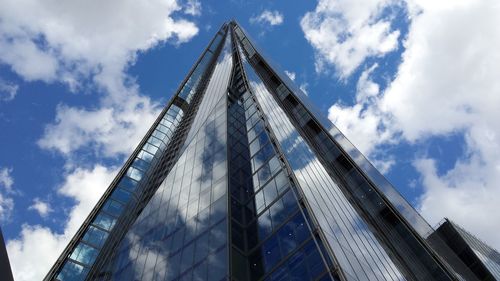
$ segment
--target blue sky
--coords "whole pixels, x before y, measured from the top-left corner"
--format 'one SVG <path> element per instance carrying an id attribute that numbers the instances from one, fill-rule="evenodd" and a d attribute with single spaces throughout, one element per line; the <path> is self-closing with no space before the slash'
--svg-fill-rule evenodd
<path id="1" fill-rule="evenodd" d="M 128 0 L 47 2 L 0 0 L 0 159 L 0 224 L 4 232 L 16 280 L 40 280 L 50 267 L 140 139 L 221 24 L 234 17 L 264 51 L 309 97 L 386 176 L 414 207 L 434 226 L 444 217 L 451 218 L 493 246 L 499 248 L 500 206 L 500 109 L 500 53 L 500 6 L 494 0 L 429 1 L 356 0 L 284 1 L 196 1 L 154 0 L 143 2 Z"/>

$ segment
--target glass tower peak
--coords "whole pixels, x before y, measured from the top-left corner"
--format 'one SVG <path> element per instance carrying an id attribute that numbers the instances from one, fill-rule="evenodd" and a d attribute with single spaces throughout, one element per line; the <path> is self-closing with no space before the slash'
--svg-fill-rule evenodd
<path id="1" fill-rule="evenodd" d="M 209 43 L 173 96 L 47 275 L 45 279 L 62 281 L 107 280 L 131 281 L 138 280 L 342 280 L 481 280 L 458 256 L 431 227 L 330 121 L 311 105 L 304 94 L 269 62 L 243 28 L 235 20 L 223 24 Z"/>

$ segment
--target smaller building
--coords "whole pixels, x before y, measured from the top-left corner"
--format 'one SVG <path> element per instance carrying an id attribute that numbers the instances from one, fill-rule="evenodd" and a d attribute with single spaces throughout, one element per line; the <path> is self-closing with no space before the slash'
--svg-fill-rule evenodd
<path id="1" fill-rule="evenodd" d="M 0 280 L 11 281 L 13 281 L 13 277 L 5 245 L 5 241 L 4 241 L 2 232 L 0 227 Z"/>
<path id="2" fill-rule="evenodd" d="M 434 241 L 439 240 L 443 241 L 460 259 L 476 276 L 480 280 L 500 280 L 500 254 L 495 250 L 447 218 L 446 217 L 436 230 L 428 238 L 429 242 L 433 243 Z M 448 263 L 453 267 L 457 263 Z M 458 268 L 453 268 L 457 271 L 461 270 Z"/>

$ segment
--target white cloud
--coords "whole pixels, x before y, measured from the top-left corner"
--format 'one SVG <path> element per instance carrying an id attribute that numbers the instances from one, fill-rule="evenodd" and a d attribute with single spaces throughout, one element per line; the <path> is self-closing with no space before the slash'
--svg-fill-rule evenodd
<path id="1" fill-rule="evenodd" d="M 500 220 L 498 209 L 500 201 L 500 128 L 497 123 L 500 118 L 498 107 L 500 103 L 500 81 L 497 76 L 500 71 L 500 55 L 497 51 L 500 47 L 500 6 L 494 1 L 455 1 L 437 2 L 416 0 L 409 3 L 411 24 L 404 44 L 405 48 L 400 65 L 394 79 L 383 92 L 370 78 L 370 68 L 364 71 L 358 82 L 356 103 L 351 106 L 336 104 L 330 108 L 329 116 L 363 152 L 374 153 L 381 144 L 399 143 L 404 140 L 417 145 L 431 138 L 447 137 L 452 134 L 463 135 L 465 140 L 463 153 L 450 169 L 438 172 L 435 159 L 430 156 L 417 155 L 414 165 L 421 176 L 424 191 L 417 206 L 432 225 L 447 216 L 496 248 L 500 248 L 497 225 L 491 222 Z"/>
<path id="2" fill-rule="evenodd" d="M 126 74 L 126 70 L 135 60 L 138 53 L 149 49 L 165 41 L 177 44 L 189 41 L 199 31 L 195 24 L 179 17 L 171 17 L 174 12 L 182 11 L 182 7 L 174 0 L 153 0 L 146 3 L 130 0 L 122 1 L 116 0 L 108 1 L 103 5 L 102 1 L 70 2 L 60 3 L 54 0 L 42 3 L 33 0 L 20 2 L 11 0 L 5 0 L 0 11 L 0 62 L 10 65 L 12 70 L 27 80 L 37 80 L 66 83 L 71 91 L 77 91 L 83 88 L 97 90 L 103 93 L 98 106 L 90 109 L 59 105 L 54 124 L 48 125 L 39 143 L 41 147 L 55 150 L 68 154 L 90 143 L 95 144 L 108 156 L 118 153 L 129 152 L 139 139 L 138 135 L 142 134 L 152 122 L 153 118 L 159 111 L 158 105 L 140 95 L 139 88 L 134 79 Z M 84 85 L 83 81 L 92 81 L 91 85 Z"/>
<path id="3" fill-rule="evenodd" d="M 48 272 L 50 268 L 64 248 L 69 239 L 63 235 L 58 235 L 52 232 L 49 228 L 38 225 L 32 226 L 23 224 L 21 233 L 18 239 L 7 241 L 7 249 L 13 273 L 15 280 L 26 281 L 42 280 Z"/>
<path id="4" fill-rule="evenodd" d="M 295 81 L 296 75 L 296 73 L 292 71 L 290 71 L 284 70 L 285 74 L 293 81 Z"/>
<path id="5" fill-rule="evenodd" d="M 444 217 L 448 217 L 496 249 L 500 249 L 500 241 L 498 237 L 498 224 L 494 223 L 500 221 L 500 215 L 498 211 L 500 191 L 498 184 L 500 180 L 500 167 L 496 161 L 497 166 L 483 160 L 475 154 L 471 158 L 458 161 L 455 166 L 444 174 L 438 173 L 436 166 L 436 159 L 425 158 L 417 159 L 414 164 L 421 175 L 421 179 L 426 190 L 420 199 L 419 210 L 432 224 L 436 224 Z"/>
<path id="6" fill-rule="evenodd" d="M 12 168 L 2 167 L 4 168 L 0 168 L 0 222 L 8 221 L 14 208 L 14 200 L 7 195 L 13 193 L 12 189 L 13 183 L 14 185 L 14 180 L 11 174 L 13 170 Z"/>
<path id="7" fill-rule="evenodd" d="M 417 160 L 415 165 L 421 174 L 425 191 L 419 206 L 425 216 L 434 224 L 445 215 L 500 250 L 500 239 L 498 239 L 498 225 L 492 222 L 500 221 L 498 209 L 500 205 L 500 133 L 498 104 L 500 104 L 500 82 L 496 74 L 500 73 L 500 55 L 498 51 L 500 47 L 500 17 L 500 7 L 496 1 L 466 1 L 438 3 L 417 0 L 414 4 L 414 17 L 406 44 L 406 50 L 396 78 L 384 97 L 383 108 L 393 114 L 397 126 L 408 140 L 416 141 L 429 136 L 463 133 L 465 137 L 466 151 L 451 170 L 438 173 L 435 167 L 436 160 L 426 158 Z"/>
<path id="8" fill-rule="evenodd" d="M 96 110 L 90 110 L 65 106 L 58 106 L 55 123 L 46 126 L 43 137 L 37 142 L 41 147 L 47 149 L 53 149 L 69 157 L 72 152 L 79 149 L 91 147 L 95 152 L 101 152 L 106 156 L 124 155 L 128 154 L 133 150 L 154 120 L 159 113 L 159 107 L 156 105 L 152 105 L 149 99 L 138 96 L 132 96 L 128 103 L 120 105 L 102 107 Z"/>
<path id="9" fill-rule="evenodd" d="M 83 2 L 50 0 L 42 3 L 34 0 L 21 1 L 4 0 L 0 12 L 0 63 L 5 64 L 27 81 L 39 80 L 51 83 L 57 82 L 66 84 L 71 91 L 99 91 L 99 103 L 88 108 L 60 104 L 57 108 L 55 121 L 47 126 L 38 144 L 43 148 L 54 150 L 63 154 L 70 169 L 63 185 L 57 190 L 60 195 L 73 199 L 77 202 L 70 210 L 62 234 L 42 225 L 23 225 L 20 236 L 7 242 L 7 246 L 14 274 L 16 280 L 41 280 L 48 271 L 111 181 L 118 170 L 97 165 L 93 169 L 74 168 L 73 152 L 85 148 L 87 152 L 94 150 L 95 155 L 112 157 L 130 153 L 159 112 L 159 105 L 141 94 L 135 80 L 126 73 L 129 66 L 134 63 L 138 54 L 165 42 L 180 44 L 188 41 L 199 32 L 195 23 L 182 18 L 179 12 L 193 15 L 200 12 L 197 1 L 187 1 L 194 6 L 181 6 L 174 0 L 154 0 L 146 2 L 114 0 L 104 2 L 96 0 Z M 43 210 L 35 204 L 32 209 Z"/>
<path id="10" fill-rule="evenodd" d="M 262 13 L 256 16 L 250 18 L 250 23 L 267 24 L 272 25 L 270 26 L 280 25 L 284 22 L 284 18 L 283 14 L 278 11 L 276 11 L 264 10 Z"/>
<path id="11" fill-rule="evenodd" d="M 16 280 L 41 280 L 48 271 L 97 201 L 116 173 L 116 169 L 97 165 L 92 169 L 74 168 L 73 152 L 86 147 L 88 153 L 93 150 L 96 155 L 112 157 L 130 153 L 159 112 L 159 105 L 141 94 L 135 80 L 126 73 L 128 67 L 135 62 L 137 54 L 165 42 L 180 44 L 188 41 L 199 32 L 194 22 L 182 19 L 181 15 L 171 16 L 175 12 L 182 12 L 183 8 L 174 0 L 154 0 L 146 2 L 113 0 L 105 2 L 94 0 L 84 2 L 48 0 L 43 3 L 32 0 L 24 1 L 4 0 L 0 12 L 0 63 L 9 65 L 11 69 L 27 81 L 39 80 L 47 82 L 58 82 L 66 84 L 71 91 L 81 91 L 96 90 L 100 91 L 99 103 L 90 108 L 76 107 L 62 104 L 57 107 L 55 122 L 47 126 L 38 144 L 43 148 L 54 150 L 63 154 L 70 169 L 63 185 L 57 190 L 60 195 L 74 199 L 77 203 L 70 209 L 63 233 L 57 233 L 42 225 L 23 225 L 20 236 L 7 242 L 7 246 L 14 274 Z M 43 212 L 50 212 L 48 208 L 34 202 L 33 209 Z M 183 13 L 199 13 L 198 7 L 194 5 Z"/>
<path id="12" fill-rule="evenodd" d="M 385 174 L 389 172 L 396 162 L 395 158 L 393 157 L 389 157 L 385 159 L 379 159 L 375 158 L 371 161 L 372 163 L 380 173 Z"/>
<path id="13" fill-rule="evenodd" d="M 96 165 L 91 169 L 84 169 L 78 168 L 67 175 L 65 181 L 58 190 L 59 194 L 70 198 L 76 200 L 76 205 L 71 208 L 68 218 L 65 224 L 63 233 L 57 233 L 48 228 L 41 225 L 23 225 L 21 235 L 16 239 L 7 241 L 7 248 L 15 280 L 21 281 L 42 280 L 63 250 L 103 193 L 117 172 L 117 168 L 107 168 L 100 165 Z"/>
<path id="14" fill-rule="evenodd" d="M 358 0 L 354 1 L 348 0 L 320 0 L 314 11 L 306 13 L 301 20 L 301 26 L 306 38 L 315 49 L 316 57 L 316 71 L 321 72 L 326 70 L 329 65 L 334 65 L 339 77 L 344 78 L 349 76 L 369 57 L 379 57 L 398 48 L 399 30 L 394 30 L 391 26 L 391 18 L 382 16 L 385 8 L 398 2 L 390 0 Z"/>
<path id="15" fill-rule="evenodd" d="M 0 169 L 0 186 L 4 188 L 8 191 L 10 192 L 12 189 L 12 185 L 14 184 L 14 180 L 11 174 L 13 170 L 12 168 L 11 168 L 4 167 Z"/>
<path id="16" fill-rule="evenodd" d="M 185 5 L 184 10 L 185 13 L 189 15 L 196 16 L 197 16 L 201 15 L 202 7 L 201 2 L 200 2 L 197 0 L 188 0 Z"/>
<path id="17" fill-rule="evenodd" d="M 84 3 L 71 1 L 61 2 L 53 0 L 42 2 L 32 0 L 26 1 L 4 0 L 0 14 L 2 21 L 0 29 L 0 61 L 11 66 L 13 70 L 27 80 L 62 81 L 68 77 L 77 78 L 81 75 L 90 75 L 105 76 L 110 74 L 118 76 L 134 57 L 137 51 L 143 51 L 165 40 L 173 40 L 179 43 L 186 42 L 199 31 L 194 23 L 181 19 L 174 20 L 171 14 L 182 9 L 175 0 L 156 0 L 145 3 L 131 0 L 122 1 L 116 0 L 106 2 L 91 0 Z"/>
<path id="18" fill-rule="evenodd" d="M 14 202 L 12 198 L 8 197 L 0 192 L 0 222 L 4 222 L 9 220 L 11 216 L 12 212 L 14 208 Z"/>
<path id="19" fill-rule="evenodd" d="M 368 156 L 374 153 L 378 145 L 385 143 L 394 141 L 394 133 L 387 124 L 388 120 L 387 115 L 378 108 L 378 103 L 380 98 L 380 94 L 379 86 L 371 80 L 370 76 L 374 70 L 379 66 L 375 64 L 363 71 L 358 81 L 356 91 L 356 104 L 352 106 L 344 105 L 339 102 L 330 107 L 328 117 L 346 136 L 361 152 Z"/>
<path id="20" fill-rule="evenodd" d="M 183 9 L 175 0 L 153 0 L 146 3 L 130 0 L 122 1 L 116 0 L 108 1 L 103 5 L 102 1 L 92 0 L 84 3 L 50 1 L 46 2 L 5 0 L 0 11 L 0 62 L 10 65 L 15 72 L 27 80 L 57 81 L 67 84 L 71 90 L 76 91 L 87 86 L 81 84 L 89 78 L 92 83 L 89 88 L 103 92 L 98 106 L 90 109 L 60 105 L 57 109 L 56 120 L 45 128 L 44 134 L 38 143 L 43 148 L 56 150 L 67 155 L 87 145 L 94 145 L 107 156 L 130 152 L 159 112 L 158 104 L 151 102 L 149 98 L 141 96 L 135 80 L 126 74 L 127 68 L 135 61 L 137 54 L 166 41 L 178 44 L 188 41 L 199 32 L 195 24 L 172 14 Z M 184 12 L 192 15 L 201 13 L 201 6 L 198 1 L 191 0 L 186 3 Z"/>
<path id="21" fill-rule="evenodd" d="M 10 101 L 14 99 L 17 94 L 19 87 L 18 85 L 10 82 L 5 81 L 0 78 L 0 101 Z"/>
<path id="22" fill-rule="evenodd" d="M 44 218 L 48 216 L 48 214 L 52 212 L 53 210 L 50 205 L 46 202 L 42 201 L 40 198 L 36 198 L 33 200 L 33 204 L 27 209 L 36 211 L 40 216 Z"/>

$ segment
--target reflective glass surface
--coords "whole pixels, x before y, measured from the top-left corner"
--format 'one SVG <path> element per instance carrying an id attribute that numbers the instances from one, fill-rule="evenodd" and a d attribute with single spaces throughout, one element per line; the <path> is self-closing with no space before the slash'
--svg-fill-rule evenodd
<path id="1" fill-rule="evenodd" d="M 222 56 L 217 64 L 185 143 L 181 150 L 181 155 L 163 182 L 152 197 L 120 244 L 113 265 L 111 280 L 222 280 L 227 274 L 227 200 L 226 121 L 226 93 L 228 78 L 232 64 L 231 56 Z"/>
<path id="2" fill-rule="evenodd" d="M 480 240 L 472 235 L 468 232 L 459 226 L 454 223 L 451 223 L 456 230 L 474 252 L 491 274 L 498 280 L 500 280 L 500 255 L 497 251 L 490 247 Z"/>
<path id="3" fill-rule="evenodd" d="M 125 171 L 123 176 L 114 187 L 110 187 L 110 195 L 104 198 L 99 210 L 95 210 L 95 215 L 90 215 L 88 223 L 83 226 L 83 230 L 75 240 L 80 239 L 86 243 L 76 241 L 69 251 L 67 258 L 69 262 L 63 262 L 62 268 L 56 270 L 55 275 L 58 280 L 83 280 L 94 262 L 99 252 L 119 218 L 127 207 L 135 205 L 139 196 L 137 188 L 146 176 L 150 169 L 166 149 L 185 114 L 183 110 L 175 104 L 171 103 L 159 118 L 158 123 L 142 147 L 138 149 L 135 157 Z M 220 45 L 223 34 L 222 28 L 200 59 L 190 76 L 182 86 L 177 97 L 188 103 L 191 101 L 212 58 L 214 50 Z M 213 104 L 207 108 L 213 109 Z M 224 69 L 227 73 L 227 64 Z"/>
<path id="4" fill-rule="evenodd" d="M 251 66 L 244 59 L 244 66 L 252 88 L 274 132 L 297 179 L 300 187 L 311 207 L 343 271 L 352 280 L 400 280 L 404 278 L 382 247 L 364 221 L 358 214 L 349 201 L 321 164 L 312 150 L 300 135 L 281 108 L 275 101 Z"/>
<path id="5" fill-rule="evenodd" d="M 367 160 L 307 99 L 287 77 L 270 69 L 269 63 L 240 27 L 233 22 L 219 30 L 167 107 L 162 113 L 92 213 L 66 252 L 54 276 L 59 280 L 84 280 L 89 272 L 91 280 L 237 280 L 447 280 L 449 276 L 422 237 L 430 234 L 431 228 Z M 500 274 L 499 257 L 469 237 L 477 256 L 496 274 Z"/>
<path id="6" fill-rule="evenodd" d="M 232 244 L 231 250 L 232 264 L 231 272 L 233 280 L 277 280 L 284 276 L 301 278 L 297 280 L 314 280 L 321 277 L 331 281 L 327 265 L 321 257 L 320 251 L 321 239 L 313 232 L 305 215 L 308 210 L 301 208 L 295 193 L 295 187 L 288 175 L 284 164 L 279 158 L 280 153 L 276 141 L 272 141 L 271 133 L 255 100 L 244 84 L 242 70 L 236 65 L 231 86 L 228 110 L 228 143 L 230 180 L 229 184 L 231 212 L 230 216 Z M 314 266 L 306 263 L 303 258 L 305 252 L 316 258 Z"/>

